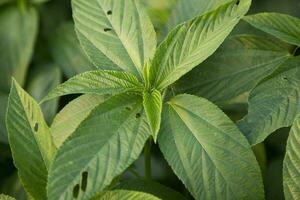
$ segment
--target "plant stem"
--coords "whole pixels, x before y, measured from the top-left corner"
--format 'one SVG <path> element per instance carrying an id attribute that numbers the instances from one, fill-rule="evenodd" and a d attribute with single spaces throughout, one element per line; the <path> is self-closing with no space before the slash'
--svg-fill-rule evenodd
<path id="1" fill-rule="evenodd" d="M 145 173 L 145 177 L 147 180 L 151 180 L 152 173 L 151 170 L 151 152 L 152 138 L 149 138 L 144 148 L 144 159 Z"/>

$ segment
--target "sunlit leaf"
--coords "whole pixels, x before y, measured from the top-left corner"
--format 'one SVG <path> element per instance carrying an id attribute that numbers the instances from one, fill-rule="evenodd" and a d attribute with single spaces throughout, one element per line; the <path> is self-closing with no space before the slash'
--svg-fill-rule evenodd
<path id="1" fill-rule="evenodd" d="M 161 132 L 158 139 L 159 145 L 166 159 L 175 173 L 183 182 L 187 188 L 196 199 L 251 199 L 255 200 L 264 198 L 264 194 L 262 180 L 259 167 L 254 155 L 249 144 L 246 139 L 231 120 L 217 107 L 208 101 L 202 98 L 190 95 L 180 95 L 171 99 L 167 104 L 163 112 Z"/>
<path id="2" fill-rule="evenodd" d="M 173 83 L 196 66 L 202 62 L 215 52 L 215 51 L 229 34 L 234 27 L 248 10 L 251 2 L 251 0 L 240 0 L 238 5 L 236 0 L 229 3 L 219 7 L 218 9 L 195 18 L 194 19 L 176 27 L 167 37 L 158 48 L 157 50 L 150 69 L 150 82 L 159 90 L 163 89 Z"/>
<path id="3" fill-rule="evenodd" d="M 119 95 L 109 99 L 95 107 L 75 131 L 63 144 L 59 149 L 52 165 L 50 172 L 48 184 L 48 196 L 49 200 L 68 199 L 78 196 L 78 199 L 84 200 L 89 199 L 110 184 L 114 177 L 118 176 L 136 160 L 140 154 L 146 141 L 150 135 L 150 131 L 145 114 L 142 107 L 142 101 L 141 97 L 133 95 Z"/>
<path id="4" fill-rule="evenodd" d="M 143 66 L 153 57 L 156 47 L 156 35 L 152 24 L 146 12 L 142 6 L 140 0 L 88 0 L 73 0 L 73 15 L 78 36 L 82 46 L 93 62 L 95 66 L 102 69 L 123 70 L 130 72 L 138 76 L 141 75 Z"/>

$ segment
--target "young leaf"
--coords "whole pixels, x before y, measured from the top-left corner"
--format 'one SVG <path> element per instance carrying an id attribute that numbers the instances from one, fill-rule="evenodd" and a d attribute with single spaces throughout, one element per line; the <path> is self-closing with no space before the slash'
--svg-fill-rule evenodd
<path id="1" fill-rule="evenodd" d="M 270 134 L 279 128 L 291 126 L 300 109 L 299 103 L 300 89 L 300 58 L 291 58 L 286 61 L 271 75 L 260 82 L 250 93 L 248 114 L 238 123 L 240 129 L 248 139 L 251 145 L 257 144 L 263 141 Z"/>
<path id="2" fill-rule="evenodd" d="M 9 92 L 10 85 L 12 75 L 22 85 L 24 84 L 27 70 L 30 60 L 33 49 L 34 44 L 36 37 L 38 25 L 38 16 L 36 11 L 34 8 L 30 7 L 22 12 L 18 8 L 14 6 L 11 6 L 1 9 L 0 16 L 0 62 L 1 60 L 0 66 L 1 70 L 0 77 L 0 90 L 2 91 Z"/>
<path id="3" fill-rule="evenodd" d="M 90 200 L 122 200 L 120 199 L 127 200 L 159 200 L 161 199 L 149 194 L 141 192 L 132 191 L 128 190 L 111 190 L 113 191 L 108 191 L 101 193 L 95 197 Z"/>
<path id="4" fill-rule="evenodd" d="M 47 170 L 52 160 L 52 158 L 56 150 L 51 137 L 50 131 L 43 118 L 42 112 L 38 104 L 20 87 L 16 81 L 13 81 L 8 103 L 7 122 L 7 128 L 10 146 L 12 150 L 13 159 L 24 187 L 29 194 L 36 199 L 46 199 Z"/>
<path id="5" fill-rule="evenodd" d="M 118 189 L 134 191 L 138 191 L 148 193 L 153 195 L 161 199 L 162 200 L 186 200 L 186 199 L 183 195 L 178 192 L 159 183 L 152 181 L 140 179 L 135 179 L 137 180 L 131 180 L 122 182 L 115 188 Z"/>
<path id="6" fill-rule="evenodd" d="M 77 128 L 80 124 L 90 113 L 96 106 L 105 101 L 106 97 L 102 95 L 88 94 L 84 95 L 83 95 L 72 101 L 63 108 L 56 116 L 51 126 L 51 133 L 56 147 L 60 147 L 63 143 Z"/>
<path id="7" fill-rule="evenodd" d="M 150 92 L 146 91 L 143 92 L 143 104 L 146 114 L 148 121 L 150 125 L 152 135 L 155 142 L 156 142 L 159 129 L 160 129 L 161 120 L 162 104 L 162 97 L 161 93 L 157 90 L 154 90 Z"/>
<path id="8" fill-rule="evenodd" d="M 288 200 L 295 200 L 299 199 L 300 195 L 300 178 L 299 180 L 300 174 L 300 118 L 298 117 L 293 124 L 288 140 L 286 149 L 286 153 L 283 165 L 283 179 L 284 189 L 285 199 Z"/>
<path id="9" fill-rule="evenodd" d="M 176 83 L 174 86 L 176 93 L 183 93 L 194 94 L 198 96 L 204 97 L 214 102 L 219 103 L 229 100 L 251 90 L 259 81 L 272 73 L 279 65 L 290 57 L 291 46 L 276 40 L 264 37 L 247 35 L 239 35 L 227 39 L 216 53 L 206 61 L 196 68 L 194 69 Z"/>
<path id="10" fill-rule="evenodd" d="M 145 114 L 142 107 L 142 100 L 139 96 L 133 95 L 119 95 L 111 98 L 95 107 L 75 131 L 63 144 L 58 151 L 51 167 L 48 182 L 48 194 L 49 200 L 66 199 L 72 199 L 75 192 L 79 199 L 85 200 L 90 198 L 110 184 L 114 177 L 118 176 L 136 160 L 140 154 L 146 141 L 150 135 L 150 131 Z M 85 173 L 85 185 L 82 189 L 82 178 Z"/>
<path id="11" fill-rule="evenodd" d="M 156 35 L 152 24 L 139 0 L 88 0 L 73 0 L 72 2 L 75 25 L 80 42 L 84 49 L 96 66 L 101 69 L 124 70 L 132 73 L 138 76 L 142 74 L 142 69 L 145 63 L 153 57 L 156 47 Z"/>
<path id="12" fill-rule="evenodd" d="M 188 95 L 179 95 L 170 100 L 165 107 L 163 112 L 161 132 L 158 139 L 159 145 L 166 159 L 176 174 L 183 182 L 187 188 L 196 199 L 264 199 L 264 194 L 262 180 L 259 167 L 254 155 L 249 144 L 246 139 L 231 120 L 217 107 L 208 101 L 199 97 Z"/>
<path id="13" fill-rule="evenodd" d="M 115 94 L 122 93 L 130 91 L 139 91 L 143 87 L 142 85 L 135 76 L 127 72 L 97 70 L 96 70 L 95 71 L 91 71 L 83 73 L 73 77 L 64 83 L 58 86 L 49 93 L 43 100 L 43 102 L 61 96 L 71 94 L 89 93 L 100 94 Z"/>
<path id="14" fill-rule="evenodd" d="M 167 24 L 167 29 L 170 30 L 174 28 L 177 25 L 181 23 L 189 20 L 197 16 L 199 16 L 207 12 L 209 12 L 216 9 L 220 6 L 224 4 L 228 3 L 233 0 L 208 0 L 210 1 L 204 0 L 178 0 L 176 5 L 175 5 L 171 15 Z"/>
<path id="15" fill-rule="evenodd" d="M 247 16 L 243 19 L 249 23 L 253 26 L 278 38 L 288 43 L 300 46 L 300 19 L 285 14 L 275 13 L 260 13 L 253 15 Z"/>
<path id="16" fill-rule="evenodd" d="M 188 22 L 178 26 L 170 33 L 157 50 L 150 69 L 150 82 L 160 91 L 177 80 L 197 65 L 202 62 L 214 52 L 229 34 L 234 27 L 239 21 L 242 16 L 248 11 L 251 1 L 252 0 L 240 0 L 237 6 L 237 0 L 235 0 L 230 3 L 226 4 L 211 12 L 195 18 Z"/>
<path id="17" fill-rule="evenodd" d="M 74 29 L 74 25 L 71 23 L 64 23 L 57 29 L 51 37 L 49 44 L 50 46 L 52 55 L 55 61 L 61 68 L 68 78 L 87 71 L 95 70 L 95 67 L 91 64 L 81 48 Z"/>

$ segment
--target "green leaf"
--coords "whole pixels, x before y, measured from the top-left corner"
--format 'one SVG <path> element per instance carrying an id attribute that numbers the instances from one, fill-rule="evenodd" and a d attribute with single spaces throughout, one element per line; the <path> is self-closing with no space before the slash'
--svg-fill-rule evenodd
<path id="1" fill-rule="evenodd" d="M 71 94 L 89 93 L 98 94 L 115 94 L 127 92 L 132 91 L 137 91 L 142 90 L 143 86 L 138 80 L 135 76 L 127 72 L 97 70 L 91 71 L 83 73 L 73 77 L 64 83 L 58 86 L 49 93 L 43 100 L 43 102 L 61 96 Z"/>
<path id="2" fill-rule="evenodd" d="M 20 87 L 16 81 L 13 82 L 9 98 L 7 117 L 7 129 L 14 162 L 24 187 L 29 194 L 36 199 L 46 199 L 47 170 L 52 160 L 52 158 L 56 150 L 51 137 L 50 130 L 44 120 L 42 112 L 38 104 Z"/>
<path id="3" fill-rule="evenodd" d="M 142 101 L 141 97 L 134 95 L 119 95 L 109 99 L 103 103 L 95 107 L 69 138 L 64 143 L 60 148 L 57 153 L 50 171 L 48 185 L 48 194 L 49 200 L 66 199 L 72 199 L 75 191 L 79 188 L 78 195 L 78 199 L 85 200 L 90 198 L 110 184 L 114 177 L 118 176 L 136 160 L 140 154 L 146 141 L 150 135 L 150 131 L 145 114 L 142 107 Z"/>
<path id="4" fill-rule="evenodd" d="M 161 132 L 158 139 L 159 145 L 162 152 L 175 173 L 183 182 L 187 188 L 196 199 L 251 199 L 255 200 L 264 198 L 264 194 L 262 180 L 259 167 L 254 155 L 249 144 L 246 139 L 231 120 L 216 106 L 203 98 L 189 95 L 179 95 L 170 100 L 165 107 L 163 112 Z"/>
<path id="5" fill-rule="evenodd" d="M 143 104 L 146 114 L 151 130 L 152 135 L 155 142 L 156 142 L 158 133 L 160 128 L 161 121 L 162 103 L 162 97 L 161 93 L 157 90 L 154 90 L 150 92 L 146 91 L 143 92 Z"/>
<path id="6" fill-rule="evenodd" d="M 111 190 L 113 191 L 108 191 L 100 194 L 93 198 L 91 199 L 94 200 L 159 200 L 161 199 L 149 194 L 141 192 L 132 191 L 124 190 Z"/>
<path id="7" fill-rule="evenodd" d="M 161 90 L 173 83 L 207 58 L 219 47 L 240 19 L 248 10 L 252 0 L 240 0 L 240 2 L 237 6 L 237 0 L 235 0 L 230 3 L 219 7 L 218 9 L 195 18 L 188 22 L 178 26 L 171 32 L 158 48 L 157 50 L 150 69 L 150 82 L 159 90 Z"/>
<path id="8" fill-rule="evenodd" d="M 95 67 L 91 64 L 81 48 L 77 39 L 74 29 L 74 25 L 71 23 L 64 23 L 59 27 L 51 37 L 50 42 L 51 52 L 53 57 L 55 61 L 62 69 L 68 78 L 81 73 L 95 69 Z"/>
<path id="9" fill-rule="evenodd" d="M 54 142 L 57 147 L 60 147 L 67 138 L 77 129 L 80 124 L 90 113 L 96 106 L 103 102 L 107 98 L 101 95 L 89 94 L 85 94 L 87 95 L 83 95 L 72 101 L 63 108 L 56 116 L 51 126 L 51 133 L 53 137 Z"/>
<path id="10" fill-rule="evenodd" d="M 0 16 L 0 61 L 1 59 L 0 67 L 1 71 L 0 76 L 0 90 L 2 91 L 9 92 L 11 81 L 11 76 L 15 77 L 18 82 L 22 85 L 24 84 L 28 66 L 30 61 L 36 37 L 38 24 L 38 18 L 36 10 L 34 8 L 30 7 L 22 12 L 16 7 L 8 7 L 1 9 Z"/>
<path id="11" fill-rule="evenodd" d="M 167 25 L 167 29 L 170 30 L 174 28 L 177 25 L 181 23 L 189 20 L 195 17 L 216 9 L 220 6 L 229 2 L 233 0 L 208 0 L 210 1 L 204 0 L 178 0 L 176 5 L 174 7 L 168 21 Z"/>
<path id="12" fill-rule="evenodd" d="M 62 75 L 60 70 L 59 67 L 54 64 L 49 64 L 47 65 L 39 65 L 34 68 L 32 70 L 28 79 L 27 88 L 28 93 L 35 99 L 38 101 L 41 101 L 43 97 L 47 95 L 54 87 L 61 83 L 61 79 Z M 41 106 L 46 122 L 51 123 L 54 117 L 57 112 L 58 106 L 58 98 L 57 100 L 49 102 L 47 102 Z"/>
<path id="13" fill-rule="evenodd" d="M 15 200 L 15 198 L 2 194 L 0 194 L 0 200 Z"/>
<path id="14" fill-rule="evenodd" d="M 256 28 L 261 30 L 274 36 L 288 43 L 300 46 L 300 19 L 285 14 L 275 13 L 260 13 L 253 15 L 247 16 L 243 19 Z"/>
<path id="15" fill-rule="evenodd" d="M 124 181 L 115 188 L 119 189 L 144 192 L 151 194 L 163 200 L 184 200 L 186 199 L 183 195 L 178 192 L 159 183 L 152 181 L 140 179 L 138 179 L 134 180 Z"/>
<path id="16" fill-rule="evenodd" d="M 84 49 L 96 66 L 101 69 L 120 70 L 124 70 L 132 73 L 138 76 L 142 74 L 143 67 L 154 55 L 156 47 L 156 35 L 152 24 L 139 0 L 111 0 L 107 1 L 91 0 L 73 0 L 73 14 L 75 22 L 75 25 L 80 42 Z"/>
<path id="17" fill-rule="evenodd" d="M 289 52 L 292 48 L 288 45 L 284 44 L 279 41 L 264 37 L 245 35 L 240 35 L 232 37 L 225 41 L 218 51 L 206 61 L 193 70 L 177 82 L 174 86 L 176 93 L 186 93 L 204 97 L 216 103 L 222 103 L 251 90 L 262 79 L 269 75 L 283 62 L 292 56 Z"/>
<path id="18" fill-rule="evenodd" d="M 300 178 L 299 180 L 300 174 L 300 118 L 298 117 L 293 124 L 288 140 L 286 149 L 286 153 L 285 158 L 283 164 L 283 180 L 285 199 L 288 200 L 296 200 L 300 198 Z"/>
<path id="19" fill-rule="evenodd" d="M 291 126 L 300 109 L 299 103 L 300 89 L 300 58 L 291 58 L 286 61 L 271 75 L 260 82 L 250 93 L 248 114 L 238 123 L 240 129 L 248 139 L 251 145 L 257 144 L 263 141 L 266 137 L 279 128 Z"/>
<path id="20" fill-rule="evenodd" d="M 5 117 L 7 109 L 7 105 L 8 95 L 0 92 L 0 143 L 6 143 L 4 144 L 8 143 L 6 128 L 5 121 Z"/>

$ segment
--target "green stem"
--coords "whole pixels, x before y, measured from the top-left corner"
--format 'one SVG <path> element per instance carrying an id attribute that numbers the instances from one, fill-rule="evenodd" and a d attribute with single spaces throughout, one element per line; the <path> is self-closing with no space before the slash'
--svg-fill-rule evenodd
<path id="1" fill-rule="evenodd" d="M 144 148 L 144 157 L 145 173 L 145 177 L 147 180 L 151 180 L 152 173 L 151 170 L 151 152 L 152 138 L 150 138 L 146 143 L 146 144 Z"/>

